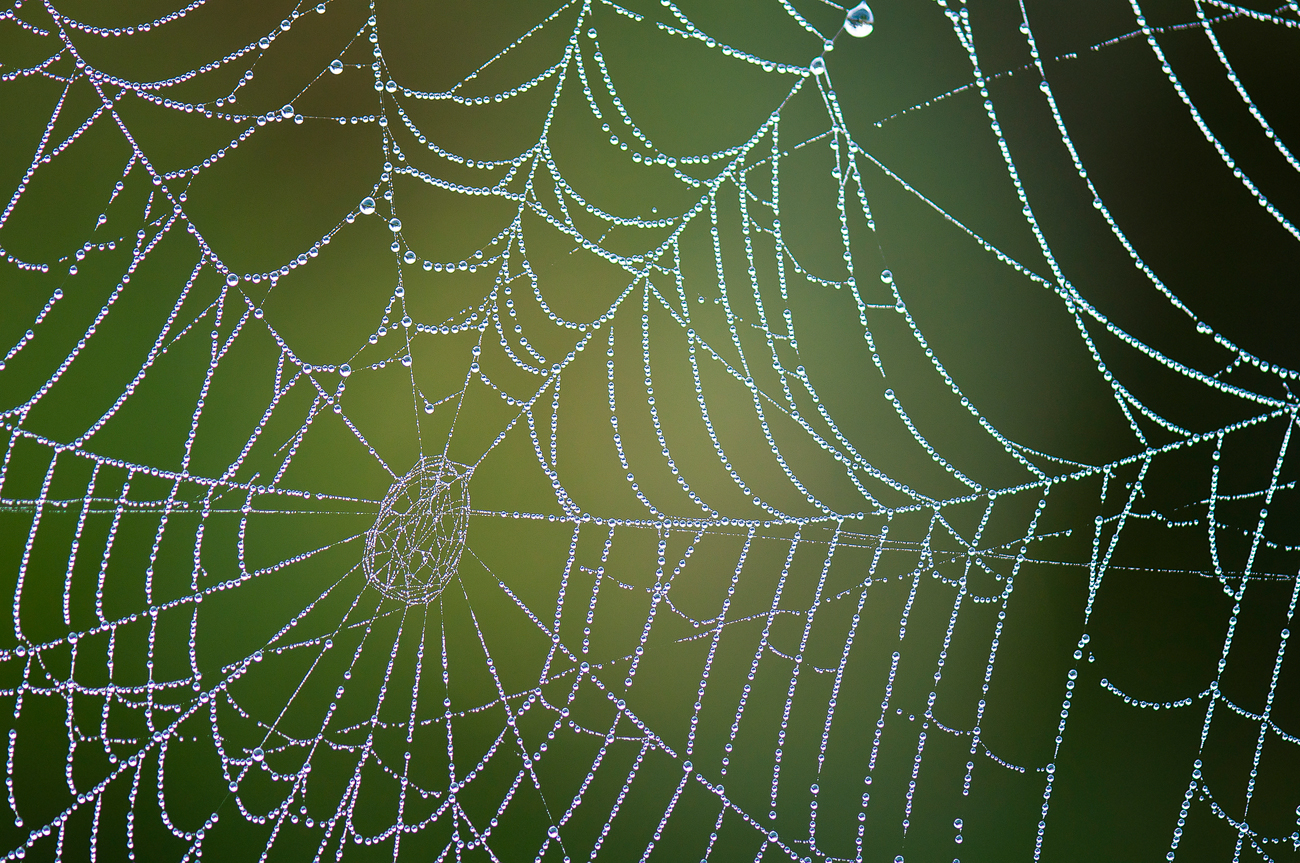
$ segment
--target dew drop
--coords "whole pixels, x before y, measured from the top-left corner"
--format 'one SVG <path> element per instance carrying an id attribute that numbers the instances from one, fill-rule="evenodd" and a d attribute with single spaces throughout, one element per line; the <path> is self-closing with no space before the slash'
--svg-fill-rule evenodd
<path id="1" fill-rule="evenodd" d="M 261 762 L 264 758 L 264 751 L 259 747 L 253 749 L 252 756 L 255 761 Z"/>
<path id="2" fill-rule="evenodd" d="M 826 65 L 824 59 L 820 56 L 813 59 L 810 64 L 810 71 L 815 75 L 823 75 L 826 71 Z"/>
<path id="3" fill-rule="evenodd" d="M 361 200 L 359 207 L 360 212 L 365 215 L 372 215 L 376 210 L 376 204 L 375 199 L 369 196 Z"/>
<path id="4" fill-rule="evenodd" d="M 860 2 L 848 12 L 844 24 L 844 28 L 849 35 L 860 38 L 870 35 L 874 28 L 874 15 L 866 2 Z"/>
<path id="5" fill-rule="evenodd" d="M 235 287 L 239 282 L 239 276 L 234 273 L 229 273 L 226 278 L 226 283 L 228 287 Z"/>
<path id="6" fill-rule="evenodd" d="M 388 226 L 391 231 L 395 233 L 401 230 L 402 224 L 400 220 L 395 217 L 389 220 Z"/>
<path id="7" fill-rule="evenodd" d="M 338 59 L 334 59 L 329 65 L 329 71 L 333 74 L 337 75 L 342 73 L 344 67 L 342 61 Z"/>

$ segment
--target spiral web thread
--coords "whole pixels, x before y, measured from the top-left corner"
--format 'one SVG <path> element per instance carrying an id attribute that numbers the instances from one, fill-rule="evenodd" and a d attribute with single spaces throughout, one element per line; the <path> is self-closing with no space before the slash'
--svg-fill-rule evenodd
<path id="1" fill-rule="evenodd" d="M 2 254 L 7 272 L 70 273 L 3 358 L 0 376 L 36 346 L 86 257 L 127 246 L 132 260 L 82 338 L 40 385 L 1 415 L 7 440 L 0 484 L 3 506 L 28 526 L 14 575 L 13 646 L 0 652 L 12 714 L 6 798 L 20 835 L 7 855 L 82 859 L 123 845 L 133 859 L 143 830 L 165 835 L 180 860 L 196 860 L 231 821 L 254 827 L 264 860 L 279 842 L 314 848 L 315 859 L 341 859 L 359 845 L 389 848 L 393 858 L 433 835 L 432 859 L 498 858 L 512 811 L 541 800 L 519 834 L 540 860 L 638 856 L 645 861 L 690 808 L 709 817 L 690 853 L 699 858 L 858 860 L 908 840 L 914 803 L 945 782 L 967 799 L 1003 776 L 1034 784 L 1042 804 L 1022 849 L 1037 860 L 1051 831 L 1056 765 L 1082 679 L 1135 711 L 1203 713 L 1201 749 L 1231 713 L 1255 729 L 1248 788 L 1215 788 L 1191 762 L 1184 797 L 1162 810 L 1172 860 L 1193 812 L 1228 824 L 1241 856 L 1272 860 L 1300 839 L 1252 826 L 1256 776 L 1273 746 L 1300 743 L 1273 715 L 1299 589 L 1292 547 L 1273 533 L 1267 511 L 1295 492 L 1289 453 L 1298 407 L 1286 384 L 1298 374 L 1247 353 L 1197 318 L 1146 264 L 1092 183 L 1055 98 L 1029 19 L 1021 29 L 1057 129 L 1115 242 L 1198 333 L 1234 357 L 1228 367 L 1207 373 L 1161 354 L 1108 319 L 1071 284 L 1036 216 L 993 102 L 965 7 L 939 5 L 971 61 L 972 81 L 911 111 L 975 89 L 1049 273 L 1039 273 L 971 230 L 852 139 L 829 72 L 777 62 L 715 40 L 670 1 L 662 20 L 609 3 L 566 3 L 481 67 L 480 73 L 541 32 L 569 31 L 552 64 L 505 92 L 465 96 L 477 72 L 444 92 L 417 92 L 389 78 L 374 16 L 354 36 L 373 45 L 374 115 L 306 118 L 291 106 L 259 116 L 167 98 L 173 83 L 228 67 L 252 69 L 304 15 L 332 14 L 331 3 L 301 8 L 258 41 L 172 80 L 133 82 L 99 72 L 80 57 L 78 41 L 165 28 L 205 4 L 202 0 L 136 28 L 95 28 L 45 5 L 49 31 L 17 3 L 0 23 L 58 41 L 56 51 L 30 68 L 3 68 L 5 84 L 31 76 L 93 88 L 101 102 L 63 139 L 51 134 L 66 111 L 61 97 L 0 221 L 10 220 L 33 178 L 95 126 L 112 126 L 131 148 L 123 180 L 153 185 L 139 233 L 94 240 L 53 264 Z M 457 579 L 470 637 L 458 642 L 432 608 L 383 601 L 359 574 L 365 530 L 258 568 L 247 561 L 246 541 L 268 509 L 311 517 L 319 504 L 374 517 L 382 502 L 336 496 L 283 480 L 302 442 L 327 421 L 339 423 L 395 482 L 401 473 L 351 420 L 342 396 L 388 366 L 418 366 L 412 345 L 470 333 L 476 340 L 459 391 L 411 396 L 423 410 L 460 409 L 471 390 L 490 392 L 514 412 L 474 466 L 524 428 L 559 512 L 473 511 L 459 581 L 486 578 L 526 632 L 546 640 L 527 687 L 506 679 L 500 644 Z M 862 179 L 878 171 L 931 207 L 989 256 L 1058 297 L 1109 386 L 1136 442 L 1129 458 L 1086 466 L 1034 451 L 996 430 L 929 346 L 888 269 L 877 286 L 856 281 L 853 264 L 879 248 L 850 230 L 851 217 L 877 228 Z M 376 124 L 384 129 L 385 171 L 368 200 L 277 272 L 234 273 L 185 212 L 185 185 L 268 125 Z M 899 320 L 944 386 L 1024 476 L 993 487 L 931 445 L 893 387 L 884 398 L 916 444 L 962 491 L 930 493 L 898 481 L 837 423 L 801 362 L 792 293 L 807 288 L 851 293 L 874 368 L 856 372 L 887 388 L 891 358 L 875 345 L 881 319 Z M 1149 522 L 1209 547 L 1213 567 L 1173 571 L 1217 583 L 1233 607 L 1214 679 L 1174 700 L 1145 697 L 1095 673 L 1088 626 L 1101 585 L 1126 570 L 1114 561 L 1122 534 Z M 311 365 L 265 319 L 251 289 L 311 265 L 333 238 L 362 218 L 386 218 L 400 262 L 436 273 L 493 273 L 493 287 L 458 318 L 416 320 L 399 285 L 366 347 L 335 363 Z M 636 124 L 598 47 L 601 15 L 684 40 L 790 80 L 790 96 L 744 141 L 705 156 L 662 152 Z M 985 741 L 981 725 L 995 698 L 999 651 L 1018 579 L 1034 565 L 1087 571 L 1081 632 L 1058 687 L 1060 724 L 1035 730 L 1053 745 L 1039 763 L 1016 763 Z M 164 238 L 188 231 L 196 262 L 131 382 L 100 418 L 73 438 L 54 440 L 24 426 L 30 413 L 51 397 Z M 596 119 L 627 127 L 608 144 L 631 162 L 663 169 L 697 197 L 684 211 L 649 219 L 610 215 L 560 174 L 550 149 L 551 122 L 562 94 L 577 90 Z M 610 436 L 643 515 L 633 519 L 590 512 L 558 464 L 561 383 L 571 366 L 606 349 Z M 131 462 L 96 452 L 95 440 L 174 346 L 208 339 L 209 360 L 179 467 Z M 201 604 L 342 549 L 353 560 L 316 596 L 276 621 L 275 635 L 248 655 L 203 673 Z M 279 346 L 273 393 L 246 392 L 264 412 L 238 456 L 221 475 L 194 475 L 188 465 L 210 385 L 238 340 L 267 332 Z M 683 335 L 707 448 L 754 509 L 732 513 L 693 486 L 654 403 L 652 311 Z M 407 244 L 391 190 L 399 175 L 464 196 L 496 196 L 517 208 L 498 236 L 466 261 L 429 261 Z M 804 267 L 781 238 L 780 167 L 800 147 L 830 148 L 848 277 L 822 276 Z M 494 104 L 549 86 L 551 109 L 534 145 L 510 160 L 482 160 L 449 151 L 406 111 L 415 101 Z M 627 273 L 627 288 L 594 320 L 567 321 L 548 306 L 526 252 L 525 213 Z M 1102 329 L 1201 390 L 1233 399 L 1242 418 L 1220 428 L 1184 429 L 1138 399 L 1109 367 L 1093 335 Z M 474 525 L 535 522 L 570 533 L 553 607 L 487 565 Z M 200 164 L 169 169 L 154 163 L 118 110 L 123 97 L 236 126 L 237 135 Z M 1289 604 L 1270 635 L 1276 656 L 1266 694 L 1235 695 L 1224 684 L 1241 606 L 1261 583 L 1288 586 Z M 713 395 L 724 385 L 748 398 L 773 458 L 807 507 L 797 510 L 764 497 L 714 426 Z M 696 693 L 677 725 L 659 728 L 635 683 L 661 630 L 670 641 L 708 646 L 672 674 Z M 1209 0 L 1196 3 L 1197 20 L 1238 96 L 1291 167 L 1300 166 L 1253 101 L 1214 34 L 1220 21 L 1243 17 L 1293 32 L 1300 24 L 1294 3 L 1266 12 Z M 1222 164 L 1284 231 L 1299 239 L 1295 225 L 1238 166 L 1188 94 L 1134 0 L 1135 29 L 1116 40 L 1144 40 Z M 133 574 L 146 600 L 127 615 L 105 613 L 105 584 L 116 537 L 135 523 L 152 532 L 150 561 Z M 696 329 L 704 297 L 680 260 L 682 233 L 703 221 L 713 238 L 723 338 L 711 341 Z M 43 704 L 66 716 L 65 777 L 21 775 L 26 716 Z M 1079 526 L 1043 527 L 1057 498 L 1080 491 L 1096 499 L 1090 558 L 1058 561 L 1034 553 Z M 666 470 L 698 510 L 687 514 L 643 488 L 620 433 L 635 424 L 652 430 Z M 812 441 L 859 492 L 862 511 L 839 511 L 785 457 L 786 440 Z M 216 808 L 178 811 L 171 800 L 186 778 L 168 772 L 185 745 L 215 758 L 223 785 Z M 275 477 L 250 475 L 244 465 L 269 419 L 302 389 L 311 405 L 284 440 Z M 154 562 L 185 514 L 196 518 L 190 591 L 157 590 Z M 897 622 L 897 646 L 871 683 L 848 682 L 877 603 Z M 601 655 L 594 634 L 610 595 L 637 596 L 642 619 L 628 650 Z M 1241 441 L 1276 448 L 1272 473 L 1253 485 L 1226 484 L 1219 459 Z M 640 833 L 617 834 L 642 775 L 667 762 L 676 770 Z M 396 133 L 405 130 L 438 158 L 495 175 L 481 186 L 454 182 L 409 164 Z M 816 95 L 827 123 L 820 135 L 786 141 L 782 109 L 797 94 Z M 643 255 L 620 254 L 573 218 L 576 211 L 606 227 L 668 233 Z M 654 534 L 638 565 L 655 584 L 628 585 L 604 572 L 626 537 Z M 378 690 L 350 725 L 334 721 L 364 657 L 377 657 Z M 515 308 L 534 301 L 572 348 L 556 356 L 526 337 Z M 733 189 L 750 275 L 723 266 L 724 189 Z M 412 780 L 418 734 L 445 734 L 446 781 Z M 566 738 L 592 741 L 585 778 L 552 780 L 545 771 Z M 458 651 L 491 681 L 480 700 L 455 704 L 450 687 Z M 967 619 L 979 620 L 980 666 L 945 672 L 950 647 Z M 855 772 L 856 792 L 782 781 L 797 758 L 813 772 Z M 757 759 L 770 767 L 771 789 L 725 788 L 730 763 Z M 1158 502 L 1143 490 L 1194 465 L 1197 495 Z M 738 615 L 732 608 L 759 566 L 773 574 L 763 608 Z M 730 687 L 712 665 L 744 633 L 746 680 Z M 343 757 L 350 778 L 324 796 L 309 796 L 318 763 Z M 61 601 L 62 635 L 30 637 L 33 605 Z M 67 572 L 28 566 L 56 522 Z M 944 683 L 958 673 L 974 681 L 980 698 L 945 711 Z M 908 637 L 915 607 L 946 603 L 946 625 Z M 910 665 L 934 680 L 916 700 L 896 698 L 895 683 Z M 870 686 L 879 712 L 836 712 L 851 686 Z M 221 283 L 213 302 L 192 318 L 185 302 L 215 270 Z M 639 404 L 615 381 L 616 358 L 646 378 Z M 489 746 L 457 745 L 456 731 L 474 720 L 490 724 Z M 372 788 L 396 789 L 378 822 L 360 815 Z M 685 583 L 722 572 L 714 597 L 677 597 Z M 280 720 L 299 707 L 316 713 L 315 731 L 286 732 Z M 288 658 L 273 694 L 240 685 Z M 71 613 L 84 578 L 96 586 L 94 618 Z M 621 329 L 617 352 L 614 324 L 640 315 L 640 357 Z M 974 824 L 968 814 L 943 839 L 955 857 Z M 229 513 L 239 531 L 205 540 L 205 524 Z M 867 818 L 885 806 L 896 829 L 875 839 Z M 778 678 L 771 712 L 757 716 L 759 683 Z M 895 782 L 870 781 L 889 756 L 907 764 Z M 158 673 L 164 650 L 187 656 L 188 672 Z M 811 711 L 821 733 L 794 734 L 792 714 Z M 781 0 L 794 26 L 831 40 L 793 6 Z M 1265 553 L 1291 560 L 1289 574 L 1260 570 Z M 82 478 L 79 494 L 55 494 L 64 473 Z M 80 541 L 96 518 L 108 527 L 101 544 Z M 64 796 L 52 817 L 33 818 L 51 794 Z M 756 261 L 777 272 L 776 284 L 759 284 Z M 26 487 L 14 476 L 32 464 L 45 466 Z M 493 379 L 489 354 L 516 372 Z M 763 726 L 763 748 L 745 737 L 746 726 Z M 341 60 L 320 71 L 363 75 Z M 693 557 L 727 560 L 702 574 Z M 697 743 L 713 721 L 719 746 Z M 207 560 L 224 541 L 226 564 Z M 597 826 L 574 835 L 580 815 Z M 846 734 L 862 745 L 836 750 Z"/>

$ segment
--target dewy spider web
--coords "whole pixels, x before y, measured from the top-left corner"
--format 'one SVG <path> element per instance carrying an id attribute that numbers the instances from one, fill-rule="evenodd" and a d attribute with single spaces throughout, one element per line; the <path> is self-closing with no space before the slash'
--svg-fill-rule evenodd
<path id="1" fill-rule="evenodd" d="M 887 11 L 861 43 L 842 32 L 846 10 L 831 3 L 773 3 L 766 26 L 787 41 L 751 53 L 682 5 L 567 2 L 445 90 L 419 90 L 389 65 L 384 11 L 336 0 L 297 9 L 252 42 L 157 81 L 96 67 L 99 45 L 178 29 L 217 2 L 201 0 L 140 25 L 101 27 L 27 0 L 0 15 L 19 61 L 4 57 L 4 87 L 58 84 L 5 212 L 2 502 L 14 632 L 0 654 L 8 725 L 6 859 L 583 859 L 924 860 L 1107 858 L 1103 846 L 1150 857 L 1278 860 L 1296 851 L 1297 682 L 1284 663 L 1297 600 L 1292 371 L 1241 348 L 1168 287 L 1095 179 L 1054 78 L 1073 62 L 1141 48 L 1234 185 L 1281 247 L 1300 236 L 1282 205 L 1297 159 L 1234 65 L 1232 27 L 1293 39 L 1300 12 L 1199 0 L 1158 26 L 1136 1 L 1091 48 L 1046 55 L 1032 3 L 1002 10 L 1023 63 L 988 74 L 978 16 L 962 4 Z M 999 279 L 1030 287 L 1090 358 L 1086 387 L 1101 384 L 1125 429 L 1119 455 L 1092 460 L 1051 455 L 1007 432 L 975 393 L 979 381 L 928 332 L 925 271 L 889 222 L 916 218 Z M 965 104 L 997 151 L 995 185 L 1016 195 L 1018 228 L 977 231 L 927 178 L 900 169 L 858 130 L 838 66 L 891 40 L 889 11 L 947 25 L 967 78 L 875 122 L 871 132 Z M 338 222 L 286 263 L 247 273 L 221 241 L 248 213 L 192 213 L 199 183 L 279 129 L 303 136 L 336 125 L 380 130 L 383 170 Z M 1023 177 L 1030 154 L 999 109 L 1034 102 L 1115 247 L 1177 324 L 1142 338 L 1081 286 L 1044 216 L 1054 201 Z M 658 83 L 637 44 L 758 74 L 759 121 L 713 152 L 674 150 L 637 111 Z M 94 225 L 50 264 L 22 251 L 44 174 L 123 145 L 127 163 Z M 1166 51 L 1173 38 L 1208 40 L 1224 79 L 1286 172 L 1249 171 Z M 357 27 L 285 107 L 250 116 L 243 92 L 293 34 L 332 18 Z M 482 110 L 540 97 L 528 144 L 511 156 L 459 148 L 429 105 Z M 391 242 L 397 281 L 322 326 L 313 293 L 357 250 Z M 153 153 L 141 102 L 234 136 L 191 161 Z M 507 205 L 477 249 L 437 255 L 428 210 L 474 214 L 479 198 Z M 308 112 L 314 91 L 374 75 L 369 110 Z M 1094 820 L 1135 781 L 1140 795 L 1125 822 Z M 225 88 L 221 99 L 172 98 L 206 76 Z M 830 168 L 834 195 L 812 200 L 804 188 Z M 626 201 L 646 188 L 660 195 L 650 214 Z M 1170 636 L 1167 653 L 1133 635 Z"/>

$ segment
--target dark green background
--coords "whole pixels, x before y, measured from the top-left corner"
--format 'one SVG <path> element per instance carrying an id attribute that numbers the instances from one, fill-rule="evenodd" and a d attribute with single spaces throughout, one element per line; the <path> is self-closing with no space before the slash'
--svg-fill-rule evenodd
<path id="1" fill-rule="evenodd" d="M 942 724 L 971 728 L 1000 606 L 963 604 L 937 689 L 933 678 L 955 592 L 929 575 L 960 576 L 963 550 L 922 511 L 845 521 L 804 656 L 822 668 L 839 663 L 861 582 L 873 578 L 846 665 L 822 772 L 816 763 L 832 676 L 803 672 L 786 732 L 776 819 L 768 820 L 768 788 L 793 662 L 769 654 L 760 665 L 725 777 L 723 745 L 794 535 L 794 526 L 756 526 L 728 617 L 712 666 L 691 762 L 782 842 L 806 837 L 815 781 L 820 851 L 852 859 L 862 792 L 869 791 L 863 860 L 1032 860 L 1048 762 L 1056 772 L 1042 853 L 1045 860 L 1163 860 L 1197 753 L 1223 812 L 1240 819 L 1260 727 L 1220 705 L 1201 750 L 1205 700 L 1175 711 L 1137 710 L 1100 687 L 1101 678 L 1149 702 L 1196 696 L 1211 682 L 1234 604 L 1213 574 L 1204 521 L 1215 443 L 1209 440 L 1154 458 L 1134 510 L 1171 517 L 1129 520 L 1084 629 L 1094 518 L 1121 512 L 1141 465 L 1052 486 L 1028 558 L 1016 572 L 980 730 L 987 746 L 1023 774 L 977 754 L 969 796 L 961 794 L 970 741 L 929 727 L 907 835 L 900 825 L 929 694 Z M 507 725 L 485 649 L 514 710 L 539 677 L 551 643 L 501 585 L 550 626 L 574 535 L 573 523 L 474 515 L 458 577 L 436 604 L 404 610 L 364 585 L 360 541 L 392 479 L 328 409 L 307 434 L 280 485 L 346 500 L 285 498 L 224 491 L 204 519 L 200 590 L 238 576 L 241 520 L 249 571 L 339 542 L 198 605 L 194 659 L 206 685 L 260 648 L 268 655 L 229 688 L 248 716 L 195 717 L 171 732 L 164 778 L 167 811 L 182 831 L 220 813 L 202 846 L 208 860 L 257 859 L 271 834 L 239 811 L 266 814 L 284 794 L 258 769 L 229 794 L 212 737 L 239 755 L 262 743 L 261 720 L 309 737 L 335 699 L 334 729 L 380 715 L 374 750 L 432 790 L 447 791 L 446 728 L 430 723 L 405 740 L 419 661 L 418 722 L 491 703 L 454 721 L 459 778 Z M 344 223 L 320 255 L 275 285 L 238 285 L 266 317 L 247 322 L 212 376 L 188 471 L 221 477 L 269 406 L 280 352 L 269 325 L 330 394 L 343 361 L 357 368 L 392 356 L 392 340 L 365 346 L 399 281 L 414 319 L 436 325 L 483 301 L 496 271 L 432 273 L 396 262 L 380 215 L 343 223 L 391 160 L 455 183 L 486 185 L 504 173 L 451 163 L 420 146 L 373 87 L 369 41 L 350 41 L 372 11 L 361 1 L 333 0 L 323 16 L 308 8 L 271 46 L 159 91 L 164 98 L 212 104 L 253 68 L 231 111 L 261 114 L 291 102 L 305 122 L 269 124 L 187 184 L 184 212 L 222 262 L 239 275 L 277 268 Z M 1142 451 L 1059 296 L 1011 269 L 868 160 L 858 160 L 876 231 L 850 206 L 851 270 L 846 270 L 827 141 L 790 149 L 830 127 L 812 78 L 783 104 L 795 81 L 655 28 L 670 11 L 640 1 L 640 24 L 599 3 L 585 14 L 627 111 L 663 151 L 687 157 L 740 145 L 781 107 L 781 232 L 800 265 L 823 279 L 855 278 L 867 303 L 892 306 L 884 267 L 934 354 L 990 423 L 1019 444 L 1077 464 L 1105 465 Z M 13 439 L 18 416 L 6 415 L 0 583 L 10 596 L 25 571 L 18 618 L 40 661 L 5 653 L 0 706 L 17 733 L 11 776 L 22 827 L 0 816 L 0 849 L 15 848 L 75 801 L 64 778 L 70 736 L 99 734 L 103 693 L 14 695 L 19 685 L 106 687 L 106 634 L 83 637 L 73 673 L 66 634 L 92 627 L 101 554 L 130 465 L 179 471 L 215 332 L 223 345 L 246 308 L 237 291 L 170 348 L 84 450 L 119 462 L 99 468 L 63 623 L 63 580 L 93 461 L 72 451 L 53 455 L 109 410 L 135 376 L 202 253 L 180 224 L 149 252 L 80 356 L 20 423 L 50 443 Z M 1073 144 L 1106 207 L 1166 287 L 1226 340 L 1285 373 L 1240 365 L 1227 380 L 1286 402 L 1291 412 L 1228 434 L 1220 457 L 1221 566 L 1239 576 L 1295 401 L 1298 243 L 1248 195 L 1192 121 L 1122 1 L 1035 0 L 1024 5 Z M 939 3 L 880 0 L 870 38 L 839 37 L 825 58 L 847 130 L 870 155 L 996 248 L 1050 279 L 974 87 L 970 63 Z M 65 359 L 119 281 L 154 186 L 138 164 L 106 206 L 132 151 L 121 128 L 104 116 L 35 174 L 0 229 L 0 248 L 48 274 L 0 263 L 0 350 L 15 344 L 57 287 L 65 292 L 30 344 L 0 371 L 0 410 L 27 403 Z M 893 309 L 868 310 L 886 379 L 873 366 L 850 291 L 806 283 L 786 264 L 803 365 L 827 409 L 860 453 L 891 476 L 939 499 L 966 491 L 923 452 L 882 394 L 889 387 L 937 452 L 989 489 L 1021 485 L 1030 476 L 972 421 Z M 1165 355 L 1212 375 L 1235 360 L 1152 287 L 1102 220 L 1053 123 L 1022 34 L 1017 3 L 966 4 L 992 102 L 1035 215 L 1067 280 L 1112 322 Z M 603 581 L 588 656 L 597 677 L 677 754 L 649 753 L 600 850 L 600 859 L 640 859 L 678 783 L 708 639 L 660 606 L 633 687 L 622 684 L 650 608 L 658 530 L 618 526 Z M 612 326 L 620 434 L 640 487 L 671 517 L 700 517 L 666 468 L 645 409 L 640 287 L 563 374 L 557 471 L 572 496 L 598 519 L 644 519 L 610 440 L 605 354 Z M 410 89 L 445 91 L 555 10 L 541 3 L 376 4 L 386 74 Z M 344 412 L 398 476 L 445 441 L 455 403 L 421 414 L 411 382 L 432 402 L 460 388 L 478 333 L 416 337 L 412 366 L 354 373 L 341 397 Z M 190 595 L 203 490 L 184 482 L 151 561 L 170 480 L 136 471 L 104 576 L 104 615 L 146 614 L 145 572 L 151 570 L 155 604 Z M 1283 213 L 1300 220 L 1300 180 L 1242 105 L 1186 1 L 1142 7 L 1197 108 L 1240 167 Z M 159 81 L 219 60 L 275 29 L 292 5 L 213 0 L 152 32 L 106 38 L 68 30 L 88 66 L 129 81 Z M 676 217 L 702 193 L 610 147 L 571 69 L 546 138 L 560 174 L 595 207 L 624 218 Z M 1294 455 L 1282 471 L 1220 686 L 1246 710 L 1263 710 L 1296 579 Z M 651 301 L 649 328 L 656 403 L 681 474 L 728 519 L 766 519 L 721 468 L 697 410 L 684 330 Z M 100 101 L 68 57 L 0 84 L 0 189 L 18 189 L 60 97 L 52 143 L 69 137 Z M 453 193 L 398 176 L 392 189 L 406 244 L 433 262 L 472 260 L 514 217 L 509 200 Z M 475 160 L 510 160 L 539 139 L 555 78 L 517 99 L 481 107 L 398 98 L 432 141 Z M 1182 428 L 1207 434 L 1263 413 L 1258 404 L 1192 382 L 1090 323 L 1102 359 L 1129 391 Z M 498 860 L 531 860 L 584 778 L 601 740 L 562 729 L 491 837 Z M 1296 91 L 1300 29 L 1235 17 L 1214 30 L 1255 102 L 1283 141 L 1300 149 Z M 598 317 L 632 278 L 530 213 L 521 218 L 528 260 L 552 309 L 578 321 Z M 731 461 L 762 498 L 800 517 L 815 516 L 769 454 L 747 389 L 699 352 L 710 414 Z M 160 821 L 157 745 L 151 745 L 135 792 L 126 773 L 102 797 L 96 859 L 126 859 L 129 809 L 135 860 L 181 860 L 187 848 Z M 804 67 L 822 48 L 776 3 L 706 1 L 680 7 L 710 37 L 775 61 Z M 123 124 L 160 172 L 194 165 L 248 126 L 165 109 L 128 92 L 115 102 Z M 474 510 L 561 514 L 521 421 L 474 473 Z M 678 610 L 699 620 L 719 613 L 747 531 L 717 522 L 706 530 L 669 593 Z M 1248 818 L 1263 835 L 1289 838 L 1298 827 L 1300 748 L 1268 734 Z M 681 236 L 683 286 L 695 331 L 729 350 L 706 211 Z M 795 654 L 833 530 L 803 527 L 782 594 L 772 645 Z M 643 744 L 616 739 L 562 839 L 573 860 L 587 858 Z M 573 6 L 463 89 L 471 97 L 517 85 L 559 60 L 582 7 Z M 1043 492 L 1028 488 L 999 499 L 982 540 L 992 574 L 972 576 L 974 592 L 1000 592 Z M 819 446 L 785 417 L 769 421 L 796 476 L 843 513 L 871 510 Z M 761 354 L 734 182 L 717 192 L 724 275 L 749 350 Z M 589 522 L 578 528 L 559 636 L 576 653 L 609 527 Z M 692 777 L 651 859 L 700 859 L 720 806 Z M 284 396 L 235 481 L 267 484 L 317 391 L 304 382 Z M 448 456 L 473 464 L 519 411 L 478 385 L 462 404 Z M 1237 833 L 1202 800 L 1194 798 L 1177 859 L 1232 860 Z M 311 758 L 307 814 L 328 818 L 354 774 L 355 757 L 322 744 Z M 158 615 L 153 679 L 189 680 L 191 604 Z M 479 825 L 494 814 L 522 763 L 515 750 L 499 753 L 459 798 Z M 352 818 L 369 835 L 396 822 L 397 785 L 370 764 Z M 123 27 L 173 12 L 172 5 L 73 2 L 54 8 L 95 27 Z M 522 280 L 514 291 L 526 337 L 551 360 L 573 349 L 574 332 L 550 326 Z M 112 684 L 144 685 L 149 631 L 145 620 L 117 628 Z M 0 73 L 39 64 L 60 42 L 0 20 Z M 614 227 L 576 211 L 577 227 L 620 256 L 652 250 L 669 229 Z M 764 836 L 731 812 L 709 859 L 755 860 Z M 145 711 L 116 703 L 108 721 L 119 757 L 147 747 Z M 519 399 L 538 385 L 509 362 L 489 328 L 482 367 Z M 437 859 L 455 829 L 447 817 L 401 840 L 401 860 Z M 1269 709 L 1280 729 L 1298 732 L 1300 680 L 1285 664 Z M 269 860 L 312 860 L 323 833 L 290 824 L 275 837 Z M 603 733 L 617 709 L 591 681 L 570 705 L 573 719 Z M 109 773 L 104 745 L 79 739 L 72 774 L 81 791 Z M 178 313 L 188 323 L 223 294 L 221 275 L 205 265 Z M 871 787 L 862 783 L 894 650 L 901 654 Z M 89 859 L 92 806 L 67 821 L 62 859 Z M 754 234 L 763 302 L 779 310 L 770 237 Z M 586 69 L 613 130 L 630 141 L 597 80 L 592 39 L 580 36 Z M 388 152 L 378 124 L 335 122 L 384 107 L 405 161 Z M 1081 671 L 1060 753 L 1052 750 L 1069 668 Z M 946 506 L 948 521 L 969 538 L 988 501 Z M 542 696 L 562 705 L 577 671 L 558 659 Z M 771 170 L 758 168 L 749 210 L 767 224 Z M 666 572 L 683 556 L 697 528 L 666 531 Z M 829 34 L 843 13 L 811 0 L 794 5 Z M 346 860 L 392 859 L 391 841 L 346 845 Z M 534 752 L 553 721 L 533 710 L 518 725 Z M 312 650 L 273 647 L 331 635 L 334 645 L 309 675 Z M 305 756 L 295 748 L 267 754 L 276 770 L 298 770 Z M 67 258 L 85 242 L 117 245 L 91 254 L 70 277 Z M 51 14 L 29 0 L 16 17 L 51 30 Z M 57 835 L 36 841 L 27 859 L 55 859 Z M 778 376 L 757 363 L 755 383 L 779 399 Z M 536 199 L 556 213 L 555 194 L 538 168 Z M 364 743 L 366 728 L 330 734 L 334 746 Z M 157 694 L 161 703 L 190 703 L 189 685 Z M 1271 859 L 1295 859 L 1291 840 L 1266 846 Z M 545 446 L 552 412 L 545 397 L 536 419 Z M 321 72 L 336 55 L 350 65 L 340 77 Z M 1155 447 L 1175 436 L 1142 421 Z M 426 801 L 408 804 L 408 822 L 433 811 Z M 1085 630 L 1092 662 L 1071 657 Z"/>

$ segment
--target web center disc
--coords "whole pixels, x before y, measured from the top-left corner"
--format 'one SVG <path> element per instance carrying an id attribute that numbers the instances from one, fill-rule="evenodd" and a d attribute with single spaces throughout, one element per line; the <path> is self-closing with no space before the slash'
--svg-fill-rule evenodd
<path id="1" fill-rule="evenodd" d="M 382 502 L 376 521 L 367 532 L 362 565 L 367 580 L 386 596 L 409 605 L 426 604 L 437 597 L 456 572 L 466 541 L 470 501 L 468 485 L 472 469 L 438 455 L 421 459 L 411 470 L 392 485 Z"/>

